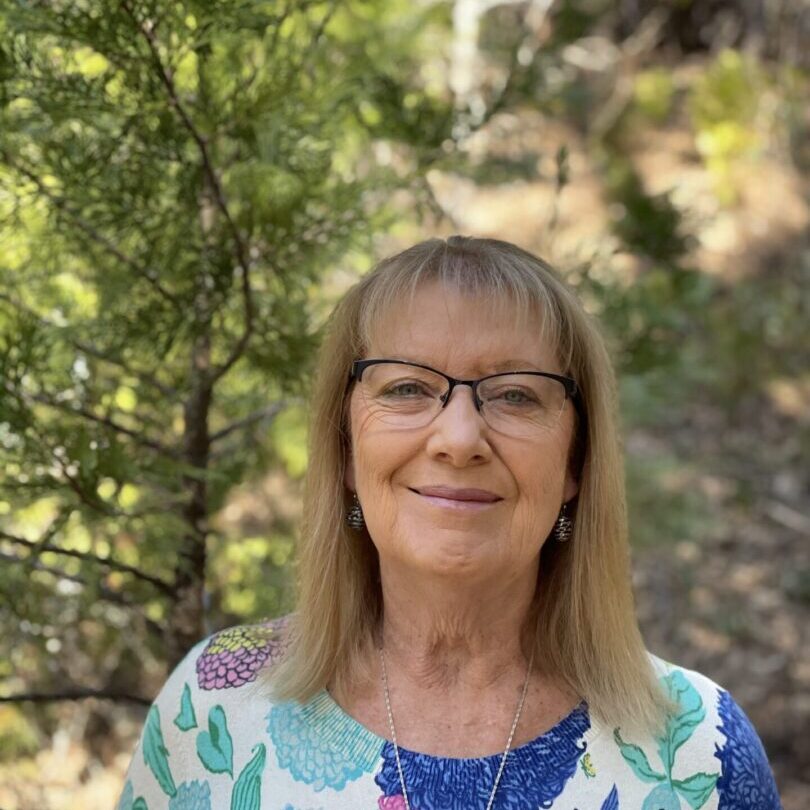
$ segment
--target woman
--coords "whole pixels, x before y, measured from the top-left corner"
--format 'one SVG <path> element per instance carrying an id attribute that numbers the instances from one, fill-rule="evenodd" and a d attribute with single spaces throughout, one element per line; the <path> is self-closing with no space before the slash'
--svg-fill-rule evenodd
<path id="1" fill-rule="evenodd" d="M 680 808 L 779 808 L 779 800 L 768 763 L 755 731 L 728 693 L 706 678 L 646 653 L 633 612 L 621 463 L 615 423 L 613 377 L 601 337 L 571 291 L 538 259 L 506 242 L 455 237 L 425 242 L 384 261 L 347 293 L 333 314 L 315 379 L 304 524 L 299 552 L 299 606 L 290 619 L 226 630 L 199 644 L 173 673 L 150 711 L 119 808 L 276 810 L 390 808 L 412 810 L 522 808 L 660 810 Z"/>

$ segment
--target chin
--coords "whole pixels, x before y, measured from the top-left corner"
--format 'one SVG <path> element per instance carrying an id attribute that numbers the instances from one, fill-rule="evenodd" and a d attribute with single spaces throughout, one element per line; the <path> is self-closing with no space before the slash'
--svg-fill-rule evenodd
<path id="1" fill-rule="evenodd" d="M 493 556 L 485 546 L 486 541 L 475 542 L 469 532 L 461 533 L 435 530 L 429 535 L 422 535 L 419 541 L 408 543 L 408 559 L 413 566 L 427 573 L 441 576 L 456 577 L 460 579 L 480 579 L 488 572 L 493 572 Z M 429 537 L 430 547 L 424 547 Z"/>

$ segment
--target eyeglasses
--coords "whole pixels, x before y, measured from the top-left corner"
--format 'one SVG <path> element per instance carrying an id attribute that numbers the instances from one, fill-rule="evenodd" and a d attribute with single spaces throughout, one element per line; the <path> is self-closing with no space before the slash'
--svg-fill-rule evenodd
<path id="1" fill-rule="evenodd" d="M 518 438 L 529 438 L 557 426 L 567 399 L 578 397 L 578 387 L 573 379 L 552 373 L 536 371 L 503 372 L 472 380 L 455 379 L 430 367 L 404 361 L 384 359 L 369 359 L 353 361 L 349 381 L 354 381 L 366 407 L 373 417 L 395 428 L 409 429 L 427 426 L 449 402 L 454 388 L 464 384 L 471 388 L 474 405 L 488 426 L 499 433 Z"/>

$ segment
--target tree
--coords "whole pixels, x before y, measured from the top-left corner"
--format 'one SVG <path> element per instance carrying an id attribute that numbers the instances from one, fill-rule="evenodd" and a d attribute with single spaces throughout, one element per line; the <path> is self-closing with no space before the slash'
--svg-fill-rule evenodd
<path id="1" fill-rule="evenodd" d="M 0 372 L 0 464 L 6 473 L 0 481 L 0 543 L 4 564 L 3 653 L 21 677 L 46 674 L 40 655 L 22 660 L 31 638 L 18 628 L 40 622 L 59 645 L 72 637 L 96 686 L 115 690 L 112 667 L 89 669 L 109 647 L 122 656 L 128 633 L 149 633 L 173 665 L 202 635 L 208 523 L 235 484 L 267 466 L 271 453 L 266 426 L 303 392 L 318 325 L 312 291 L 328 267 L 367 237 L 384 217 L 389 190 L 423 172 L 452 128 L 452 104 L 427 92 L 408 68 L 417 53 L 408 44 L 433 12 L 399 3 L 220 0 L 163 3 L 146 0 L 51 1 L 0 6 Z M 375 163 L 369 148 L 374 138 L 403 142 L 416 158 L 399 175 Z M 49 664 L 48 677 L 75 682 L 83 677 L 67 656 Z"/>

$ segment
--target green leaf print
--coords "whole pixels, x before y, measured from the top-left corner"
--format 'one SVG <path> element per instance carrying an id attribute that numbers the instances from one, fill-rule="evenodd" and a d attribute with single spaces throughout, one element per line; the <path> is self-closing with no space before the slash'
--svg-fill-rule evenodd
<path id="1" fill-rule="evenodd" d="M 187 731 L 198 726 L 191 699 L 190 689 L 188 683 L 185 683 L 181 700 L 181 708 L 177 717 L 175 718 L 174 723 L 180 730 Z"/>
<path id="2" fill-rule="evenodd" d="M 261 775 L 265 764 L 266 754 L 265 745 L 260 743 L 252 749 L 253 757 L 244 768 L 237 779 L 233 789 L 231 801 L 231 810 L 260 810 L 261 804 Z"/>
<path id="3" fill-rule="evenodd" d="M 233 748 L 231 736 L 227 727 L 225 712 L 219 704 L 209 710 L 208 721 L 208 731 L 201 731 L 197 737 L 196 745 L 199 758 L 207 770 L 214 773 L 227 773 L 233 777 Z"/>
<path id="4" fill-rule="evenodd" d="M 658 751 L 667 774 L 670 779 L 677 749 L 691 737 L 695 729 L 705 719 L 705 711 L 699 694 L 680 671 L 676 670 L 663 679 L 663 683 L 671 699 L 680 706 L 677 715 L 670 715 L 667 721 L 664 735 L 658 739 Z"/>
<path id="5" fill-rule="evenodd" d="M 643 803 L 642 810 L 680 810 L 682 797 L 693 810 L 699 810 L 709 799 L 715 788 L 719 774 L 696 773 L 684 779 L 673 779 L 672 774 L 678 749 L 691 738 L 695 730 L 705 720 L 705 710 L 699 693 L 679 670 L 674 670 L 661 680 L 670 697 L 678 706 L 678 712 L 668 717 L 663 735 L 656 738 L 658 752 L 665 770 L 665 775 L 661 775 L 652 769 L 645 753 L 640 747 L 624 743 L 618 729 L 614 729 L 614 737 L 623 757 L 642 781 L 656 781 L 661 783 L 654 787 Z"/>
<path id="6" fill-rule="evenodd" d="M 132 806 L 132 810 L 149 810 L 146 802 L 142 797 L 138 797 Z"/>
<path id="7" fill-rule="evenodd" d="M 677 795 L 669 784 L 659 784 L 647 797 L 642 805 L 641 810 L 681 810 L 680 802 Z"/>
<path id="8" fill-rule="evenodd" d="M 143 737 L 143 755 L 145 763 L 154 774 L 163 792 L 172 798 L 176 793 L 176 787 L 170 769 L 168 761 L 168 751 L 165 746 L 161 731 L 158 707 L 153 705 L 149 711 L 145 725 Z"/>
<path id="9" fill-rule="evenodd" d="M 667 777 L 653 770 L 643 750 L 638 746 L 624 742 L 620 735 L 619 729 L 614 729 L 614 738 L 625 761 L 629 764 L 633 771 L 640 780 L 650 782 L 661 782 Z"/>
<path id="10" fill-rule="evenodd" d="M 717 774 L 698 773 L 687 779 L 683 780 L 673 780 L 672 784 L 677 791 L 689 804 L 693 810 L 699 810 L 709 798 L 715 788 L 718 778 Z"/>

